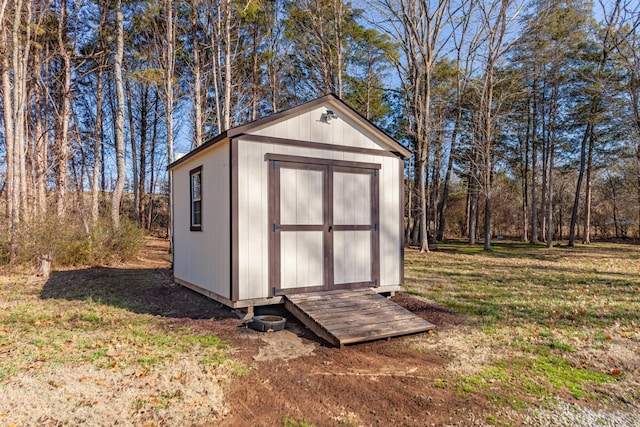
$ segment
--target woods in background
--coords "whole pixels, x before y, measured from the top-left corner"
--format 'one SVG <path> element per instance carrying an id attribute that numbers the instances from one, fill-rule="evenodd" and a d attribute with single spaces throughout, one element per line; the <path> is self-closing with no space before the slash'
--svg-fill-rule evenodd
<path id="1" fill-rule="evenodd" d="M 358 4 L 337 0 L 202 0 L 153 2 L 118 0 L 79 1 L 1 0 L 0 19 L 0 181 L 6 208 L 3 212 L 2 260 L 13 260 L 25 231 L 51 217 L 58 224 L 74 222 L 89 235 L 104 217 L 118 231 L 123 214 L 142 228 L 168 230 L 168 193 L 171 183 L 165 168 L 174 158 L 174 151 L 185 152 L 202 144 L 208 136 L 332 92 L 414 151 L 406 166 L 406 240 L 428 252 L 430 241 L 463 236 L 473 243 L 482 238 L 488 250 L 494 237 L 503 236 L 552 245 L 555 239 L 589 242 L 592 237 L 640 237 L 640 9 L 634 0 L 611 0 L 593 4 L 575 0 L 370 0 Z"/>

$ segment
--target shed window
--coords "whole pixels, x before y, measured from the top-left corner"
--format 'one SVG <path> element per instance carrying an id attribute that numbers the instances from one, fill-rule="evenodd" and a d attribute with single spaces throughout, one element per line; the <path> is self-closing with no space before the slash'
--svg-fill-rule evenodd
<path id="1" fill-rule="evenodd" d="M 190 209 L 191 213 L 190 218 L 190 227 L 191 231 L 201 231 L 202 227 L 202 167 L 199 167 L 190 171 Z"/>

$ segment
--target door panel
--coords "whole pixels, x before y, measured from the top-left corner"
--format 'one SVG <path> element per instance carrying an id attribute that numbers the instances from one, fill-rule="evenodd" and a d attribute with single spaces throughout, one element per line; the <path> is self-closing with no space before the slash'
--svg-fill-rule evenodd
<path id="1" fill-rule="evenodd" d="M 372 275 L 372 235 L 375 231 L 375 226 L 372 222 L 372 183 L 374 179 L 373 171 L 364 169 L 345 170 L 341 168 L 333 171 L 333 243 L 334 285 L 365 283 L 370 284 L 374 279 Z"/>
<path id="2" fill-rule="evenodd" d="M 334 172 L 333 177 L 333 225 L 371 225 L 371 187 L 370 183 L 371 179 L 369 173 L 356 173 Z"/>
<path id="3" fill-rule="evenodd" d="M 280 168 L 280 223 L 294 225 L 322 225 L 324 221 L 323 214 L 323 205 L 324 201 L 323 190 L 324 171 L 320 170 L 308 170 Z"/>
<path id="4" fill-rule="evenodd" d="M 323 286 L 324 282 L 324 276 L 323 231 L 283 231 L 281 234 L 281 288 L 286 289 L 301 287 L 316 286 Z"/>
<path id="5" fill-rule="evenodd" d="M 337 285 L 351 283 L 370 283 L 372 280 L 372 261 L 371 238 L 371 231 L 353 231 L 336 231 L 333 233 L 334 249 L 334 284 Z"/>
<path id="6" fill-rule="evenodd" d="M 350 166 L 334 165 L 323 159 L 317 164 L 310 159 L 309 163 L 302 162 L 296 157 L 296 161 L 270 160 L 269 177 L 269 216 L 271 224 L 270 253 L 270 287 L 273 294 L 304 292 L 345 288 L 377 286 L 379 271 L 378 199 L 378 170 L 355 163 L 339 162 Z"/>

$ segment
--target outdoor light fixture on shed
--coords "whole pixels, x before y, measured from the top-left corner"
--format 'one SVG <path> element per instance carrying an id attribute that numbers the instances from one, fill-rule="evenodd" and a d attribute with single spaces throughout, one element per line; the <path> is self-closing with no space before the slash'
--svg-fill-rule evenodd
<path id="1" fill-rule="evenodd" d="M 326 112 L 321 114 L 321 116 L 320 121 L 324 123 L 328 123 L 332 120 L 330 119 L 336 119 L 339 117 L 332 111 L 334 110 L 328 110 L 327 108 Z"/>

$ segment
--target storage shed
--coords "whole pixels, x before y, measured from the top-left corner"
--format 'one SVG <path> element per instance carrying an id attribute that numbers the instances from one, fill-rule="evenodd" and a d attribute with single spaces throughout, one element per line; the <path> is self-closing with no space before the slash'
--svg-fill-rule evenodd
<path id="1" fill-rule="evenodd" d="M 284 302 L 284 296 L 312 292 L 326 292 L 330 295 L 341 289 L 371 288 L 378 293 L 398 291 L 403 281 L 403 162 L 410 152 L 335 96 L 328 95 L 299 106 L 226 131 L 169 165 L 173 178 L 174 281 L 232 307 L 242 308 Z"/>

